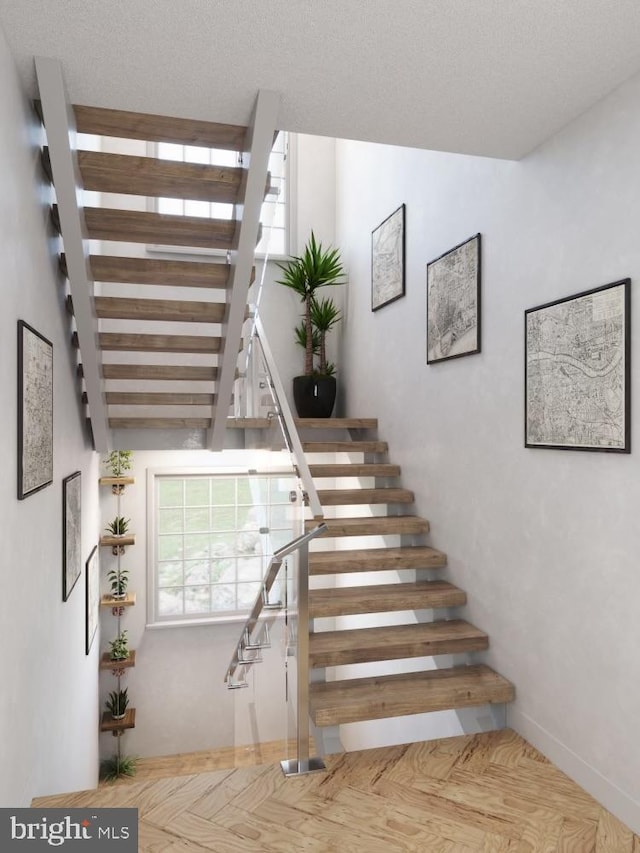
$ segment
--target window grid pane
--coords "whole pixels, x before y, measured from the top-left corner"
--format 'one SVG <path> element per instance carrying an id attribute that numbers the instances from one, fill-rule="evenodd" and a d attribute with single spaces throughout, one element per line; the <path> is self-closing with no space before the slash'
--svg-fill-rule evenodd
<path id="1" fill-rule="evenodd" d="M 293 478 L 280 475 L 158 477 L 156 491 L 156 557 L 155 574 L 157 619 L 166 620 L 234 614 L 245 611 L 253 604 L 268 564 L 271 551 L 287 543 L 292 537 L 289 496 Z"/>

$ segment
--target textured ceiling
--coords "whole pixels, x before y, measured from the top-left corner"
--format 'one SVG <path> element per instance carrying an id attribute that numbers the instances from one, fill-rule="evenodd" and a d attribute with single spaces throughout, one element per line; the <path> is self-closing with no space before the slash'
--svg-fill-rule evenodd
<path id="1" fill-rule="evenodd" d="M 282 92 L 281 126 L 293 131 L 516 159 L 537 145 L 640 69 L 640 3 L 636 0 L 0 0 L 0 20 L 30 94 L 35 94 L 33 55 L 61 58 L 73 102 L 245 124 L 258 88 Z"/>

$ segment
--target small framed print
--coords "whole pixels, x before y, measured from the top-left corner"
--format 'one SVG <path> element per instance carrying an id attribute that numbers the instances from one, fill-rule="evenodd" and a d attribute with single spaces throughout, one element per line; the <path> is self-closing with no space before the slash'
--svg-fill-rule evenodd
<path id="1" fill-rule="evenodd" d="M 481 235 L 477 234 L 427 264 L 427 364 L 434 363 L 481 352 Z"/>
<path id="2" fill-rule="evenodd" d="M 99 617 L 100 595 L 99 560 L 99 550 L 96 544 L 85 564 L 86 579 L 85 590 L 86 616 L 86 630 L 85 653 L 89 655 L 98 626 Z"/>
<path id="3" fill-rule="evenodd" d="M 525 447 L 630 453 L 630 315 L 631 283 L 629 278 L 529 309 L 525 313 Z"/>
<path id="4" fill-rule="evenodd" d="M 375 311 L 403 296 L 405 292 L 405 205 L 403 204 L 372 231 L 372 257 L 371 311 Z"/>

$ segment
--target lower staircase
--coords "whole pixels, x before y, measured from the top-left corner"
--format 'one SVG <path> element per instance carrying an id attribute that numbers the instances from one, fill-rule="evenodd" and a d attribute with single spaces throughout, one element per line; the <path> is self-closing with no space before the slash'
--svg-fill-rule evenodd
<path id="1" fill-rule="evenodd" d="M 490 642 L 486 632 L 458 617 L 454 610 L 466 604 L 466 592 L 436 576 L 447 564 L 446 555 L 423 542 L 430 529 L 428 520 L 407 512 L 415 500 L 412 492 L 398 486 L 400 467 L 387 462 L 388 444 L 370 436 L 378 429 L 375 419 L 339 419 L 321 422 L 297 420 L 303 435 L 321 428 L 330 438 L 304 440 L 303 444 L 322 505 L 330 517 L 325 518 L 328 529 L 324 537 L 311 543 L 310 568 L 310 616 L 313 621 L 309 647 L 311 669 L 310 714 L 317 727 L 509 702 L 514 698 L 514 685 L 488 667 L 471 659 L 464 664 L 416 671 L 342 678 L 338 669 L 333 680 L 323 680 L 323 669 L 379 662 L 381 670 L 393 668 L 389 661 L 432 658 L 437 663 L 444 655 L 468 655 L 486 650 Z M 328 479 L 349 478 L 345 487 L 324 488 Z M 319 620 L 336 620 L 337 626 L 322 630 Z M 365 616 L 366 627 L 352 627 Z M 385 505 L 387 514 L 362 514 L 376 512 Z M 309 530 L 317 523 L 310 519 L 306 525 Z"/>

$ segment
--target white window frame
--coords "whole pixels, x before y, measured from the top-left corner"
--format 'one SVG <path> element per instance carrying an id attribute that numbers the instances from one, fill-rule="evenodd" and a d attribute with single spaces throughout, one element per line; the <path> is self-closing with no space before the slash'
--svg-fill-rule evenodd
<path id="1" fill-rule="evenodd" d="M 274 477 L 291 477 L 293 483 L 295 476 L 291 468 L 279 466 L 273 467 L 265 466 L 258 469 L 240 466 L 218 467 L 179 467 L 147 469 L 147 559 L 146 563 L 147 581 L 147 605 L 146 628 L 153 629 L 178 628 L 207 625 L 245 623 L 250 607 L 241 613 L 235 612 L 226 616 L 222 611 L 203 616 L 199 615 L 192 616 L 184 615 L 174 618 L 160 618 L 156 610 L 157 576 L 156 567 L 156 544 L 158 505 L 156 501 L 156 479 L 164 477 L 186 478 L 190 476 L 199 477 L 235 476 Z M 270 547 L 268 553 L 272 553 L 274 548 Z M 297 534 L 292 533 L 292 539 Z"/>
<path id="2" fill-rule="evenodd" d="M 268 253 L 268 261 L 287 261 L 294 252 L 297 245 L 297 214 L 295 209 L 297 197 L 297 172 L 298 144 L 297 135 L 293 133 L 288 133 L 288 144 L 285 162 L 286 175 L 285 186 L 285 253 Z M 146 244 L 146 251 L 151 254 L 203 256 L 213 258 L 227 258 L 228 250 L 153 244 Z M 157 143 L 147 143 L 147 156 L 157 159 Z M 156 213 L 158 206 L 156 198 L 149 198 L 147 204 L 147 211 Z M 265 260 L 265 253 L 256 253 L 256 259 Z"/>

